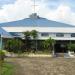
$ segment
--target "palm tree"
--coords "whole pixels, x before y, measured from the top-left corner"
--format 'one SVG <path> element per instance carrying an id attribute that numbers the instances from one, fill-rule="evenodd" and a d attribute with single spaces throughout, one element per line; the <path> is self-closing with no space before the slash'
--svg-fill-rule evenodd
<path id="1" fill-rule="evenodd" d="M 23 32 L 25 40 L 26 51 L 29 51 L 30 45 L 30 38 L 31 40 L 30 36 L 30 32 L 28 31 L 24 32 Z"/>
<path id="2" fill-rule="evenodd" d="M 45 47 L 51 50 L 52 51 L 50 52 L 54 51 L 54 46 L 55 40 L 50 37 L 49 39 L 45 40 L 44 44 L 44 48 Z M 55 52 L 53 52 L 53 53 L 54 53 Z"/>
<path id="3" fill-rule="evenodd" d="M 24 32 L 23 32 L 25 39 L 29 39 L 30 37 L 30 32 L 28 31 Z"/>
<path id="4" fill-rule="evenodd" d="M 34 47 L 37 52 L 37 41 L 38 33 L 37 35 L 38 32 L 36 30 L 32 30 L 31 33 L 31 35 L 33 39 L 35 47 Z"/>

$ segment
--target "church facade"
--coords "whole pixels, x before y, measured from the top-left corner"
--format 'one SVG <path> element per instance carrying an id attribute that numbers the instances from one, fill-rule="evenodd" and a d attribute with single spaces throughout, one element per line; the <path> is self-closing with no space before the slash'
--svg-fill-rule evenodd
<path id="1" fill-rule="evenodd" d="M 38 31 L 38 40 L 44 40 L 49 38 L 50 37 L 55 40 L 57 40 L 55 41 L 59 44 L 65 44 L 71 42 L 75 42 L 75 26 L 74 26 L 67 24 L 54 21 L 49 20 L 45 18 L 40 17 L 35 13 L 32 14 L 28 17 L 30 18 L 26 18 L 21 20 L 11 22 L 1 23 L 0 26 L 0 35 L 3 37 L 7 38 L 11 38 L 15 36 L 15 37 L 19 37 L 23 38 L 24 36 L 20 33 L 27 31 L 35 30 Z"/>

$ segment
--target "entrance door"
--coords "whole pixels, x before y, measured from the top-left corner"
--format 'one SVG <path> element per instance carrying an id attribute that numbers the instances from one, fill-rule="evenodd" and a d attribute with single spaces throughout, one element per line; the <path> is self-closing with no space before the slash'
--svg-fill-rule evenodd
<path id="1" fill-rule="evenodd" d="M 55 53 L 67 53 L 67 48 L 65 44 L 55 44 Z"/>

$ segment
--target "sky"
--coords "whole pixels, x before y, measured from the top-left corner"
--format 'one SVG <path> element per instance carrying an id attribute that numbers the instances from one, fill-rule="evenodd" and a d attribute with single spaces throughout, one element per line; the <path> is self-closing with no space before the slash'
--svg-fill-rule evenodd
<path id="1" fill-rule="evenodd" d="M 47 18 L 47 19 L 56 21 L 69 24 L 74 25 L 75 25 L 75 0 L 35 0 L 35 6 L 36 4 L 35 11 L 35 12 L 41 17 Z M 14 21 L 26 18 L 28 18 L 30 14 L 34 13 L 34 0 L 0 0 L 0 23 Z"/>

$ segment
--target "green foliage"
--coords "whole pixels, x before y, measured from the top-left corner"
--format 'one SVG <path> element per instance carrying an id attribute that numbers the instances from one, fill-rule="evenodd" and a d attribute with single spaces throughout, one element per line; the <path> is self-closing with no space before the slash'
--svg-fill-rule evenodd
<path id="1" fill-rule="evenodd" d="M 33 39 L 36 39 L 38 35 L 36 34 L 39 33 L 35 30 L 32 30 L 31 33 L 31 37 L 32 35 Z"/>
<path id="2" fill-rule="evenodd" d="M 75 51 L 75 44 L 71 43 L 70 43 L 67 45 L 69 50 L 71 51 Z"/>
<path id="3" fill-rule="evenodd" d="M 30 33 L 29 31 L 23 32 L 25 39 L 25 46 L 27 51 L 29 51 L 30 48 L 35 49 L 37 49 L 37 31 L 36 30 L 32 30 Z M 33 41 L 31 41 L 31 36 L 33 39 Z"/>
<path id="4" fill-rule="evenodd" d="M 24 32 L 23 33 L 26 40 L 29 39 L 30 39 L 30 32 L 28 31 Z"/>
<path id="5" fill-rule="evenodd" d="M 38 51 L 39 50 L 43 51 L 44 50 L 53 50 L 53 46 L 55 42 L 55 40 L 53 40 L 50 36 L 50 38 L 44 41 L 44 40 L 39 41 L 37 37 L 38 37 L 38 32 L 35 30 L 31 30 L 33 31 L 29 31 L 23 32 L 24 36 L 25 39 L 17 38 L 7 40 L 5 47 L 5 49 L 6 49 L 11 52 L 14 52 L 19 54 L 19 51 L 21 54 L 21 50 L 23 52 L 33 52 L 34 53 Z M 37 40 L 38 40 L 38 41 L 37 42 Z"/>
<path id="6" fill-rule="evenodd" d="M 0 51 L 0 55 L 5 55 L 5 54 L 1 49 Z"/>
<path id="7" fill-rule="evenodd" d="M 33 37 L 34 44 L 33 42 L 32 46 L 33 45 L 34 52 L 33 50 L 34 54 L 36 50 L 37 52 L 37 40 L 38 34 L 36 33 L 39 33 L 35 30 L 32 30 L 31 33 L 31 37 Z"/>
<path id="8" fill-rule="evenodd" d="M 1 49 L 0 51 L 0 61 L 4 61 L 5 55 L 5 54 Z"/>
<path id="9" fill-rule="evenodd" d="M 13 75 L 14 73 L 14 68 L 12 64 L 8 63 L 3 63 L 1 67 L 0 74 L 3 75 Z"/>
<path id="10" fill-rule="evenodd" d="M 24 32 L 23 32 L 25 40 L 24 39 L 25 47 L 26 51 L 30 51 L 31 44 L 30 39 L 31 39 L 30 36 L 30 32 L 28 31 Z"/>
<path id="11" fill-rule="evenodd" d="M 21 48 L 23 44 L 23 42 L 18 38 L 13 39 L 7 40 L 5 47 L 5 49 L 6 49 L 10 52 L 19 52 L 17 51 L 22 49 Z"/>
<path id="12" fill-rule="evenodd" d="M 55 42 L 55 40 L 50 37 L 49 39 L 45 40 L 44 45 L 44 47 L 48 49 L 53 50 L 53 46 Z"/>

